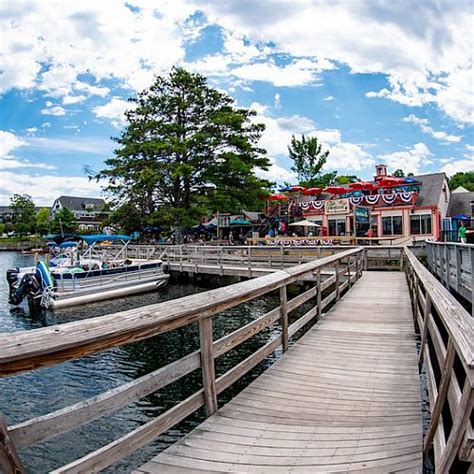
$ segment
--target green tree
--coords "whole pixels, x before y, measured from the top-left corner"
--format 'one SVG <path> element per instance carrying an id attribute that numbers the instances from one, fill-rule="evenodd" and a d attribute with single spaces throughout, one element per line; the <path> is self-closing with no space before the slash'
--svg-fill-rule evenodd
<path id="1" fill-rule="evenodd" d="M 172 223 L 178 229 L 198 223 L 200 215 L 211 210 L 214 198 L 220 195 L 229 196 L 235 206 L 242 208 L 254 205 L 257 196 L 269 188 L 270 183 L 255 176 L 255 169 L 268 169 L 269 163 L 264 150 L 256 146 L 264 129 L 264 124 L 257 124 L 252 120 L 256 112 L 235 107 L 233 98 L 208 86 L 204 76 L 190 73 L 181 68 L 174 68 L 168 77 L 157 77 L 152 86 L 139 94 L 137 98 L 130 100 L 136 107 L 126 112 L 128 125 L 120 137 L 114 139 L 118 144 L 114 157 L 106 160 L 106 168 L 93 176 L 97 179 L 108 179 L 108 184 L 104 187 L 113 197 L 116 204 L 131 206 L 140 213 L 140 222 L 144 223 L 152 216 Z"/>
<path id="2" fill-rule="evenodd" d="M 45 235 L 50 232 L 51 223 L 50 220 L 50 211 L 46 208 L 40 208 L 36 214 L 36 232 L 41 235 Z"/>
<path id="3" fill-rule="evenodd" d="M 69 233 L 77 231 L 78 227 L 76 218 L 73 212 L 66 208 L 62 208 L 55 214 L 51 226 L 51 231 L 54 233 Z"/>
<path id="4" fill-rule="evenodd" d="M 394 177 L 402 178 L 405 177 L 405 174 L 403 170 L 401 169 L 397 169 L 393 174 Z"/>
<path id="5" fill-rule="evenodd" d="M 0 236 L 4 233 L 6 232 L 6 226 L 5 224 L 0 222 Z"/>
<path id="6" fill-rule="evenodd" d="M 36 210 L 34 203 L 31 197 L 27 194 L 14 194 L 10 200 L 10 206 L 14 214 L 13 223 L 15 227 L 15 231 L 21 236 L 34 232 Z"/>
<path id="7" fill-rule="evenodd" d="M 318 142 L 317 137 L 306 138 L 303 133 L 300 140 L 293 135 L 289 147 L 288 145 L 289 157 L 293 160 L 294 164 L 290 169 L 295 172 L 300 185 L 311 187 L 318 185 L 318 178 L 320 178 L 321 170 L 325 164 L 329 155 L 329 150 L 322 151 L 322 146 Z"/>
<path id="8" fill-rule="evenodd" d="M 449 178 L 449 183 L 451 190 L 453 190 L 460 186 L 462 186 L 469 191 L 474 191 L 474 171 L 468 171 L 466 172 L 459 172 L 455 174 Z"/>
<path id="9" fill-rule="evenodd" d="M 340 185 L 344 185 L 358 181 L 358 177 L 355 175 L 341 175 L 336 177 L 336 182 Z"/>

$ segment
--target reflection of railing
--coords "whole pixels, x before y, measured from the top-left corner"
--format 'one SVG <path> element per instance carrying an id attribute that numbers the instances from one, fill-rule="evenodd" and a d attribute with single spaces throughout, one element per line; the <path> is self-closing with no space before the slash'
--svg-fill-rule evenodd
<path id="1" fill-rule="evenodd" d="M 352 196 L 348 198 L 350 206 L 377 206 L 381 207 L 385 206 L 402 205 L 414 205 L 418 194 L 412 191 L 411 192 L 407 192 L 387 194 L 382 194 L 358 196 Z M 314 200 L 312 201 L 300 202 L 299 205 L 304 213 L 315 212 L 323 212 L 326 200 Z"/>
<path id="2" fill-rule="evenodd" d="M 195 323 L 199 324 L 200 349 L 137 379 L 81 402 L 7 428 L 0 418 L 0 469 L 7 473 L 25 473 L 17 449 L 41 442 L 82 426 L 105 415 L 109 414 L 174 382 L 196 370 L 201 370 L 203 387 L 164 413 L 109 444 L 61 468 L 57 472 L 95 472 L 113 464 L 146 445 L 204 405 L 208 416 L 217 410 L 217 396 L 282 345 L 284 353 L 288 348 L 289 338 L 322 315 L 322 310 L 342 296 L 362 274 L 363 249 L 357 248 L 343 251 L 335 255 L 283 270 L 252 280 L 158 304 L 85 320 L 72 322 L 35 330 L 4 334 L 0 334 L 0 377 L 49 366 L 148 338 Z M 213 341 L 212 318 L 225 310 L 275 291 L 279 291 L 280 301 L 276 307 L 264 315 L 220 339 Z M 220 377 L 216 377 L 213 361 L 279 321 L 280 330 L 273 329 L 266 344 Z M 288 301 L 287 286 L 301 281 L 309 275 L 315 275 L 315 285 Z M 311 308 L 290 325 L 287 315 L 312 299 L 316 300 Z M 333 269 L 332 276 L 322 282 L 321 271 L 329 267 Z"/>
<path id="3" fill-rule="evenodd" d="M 407 263 L 406 270 L 412 299 L 413 311 L 421 336 L 421 345 L 419 359 L 420 368 L 424 363 L 428 381 L 431 421 L 423 442 L 424 453 L 428 453 L 433 444 L 436 472 L 442 473 L 455 472 L 453 463 L 457 462 L 458 472 L 472 472 L 468 464 L 472 462 L 474 439 L 471 422 L 474 393 L 474 362 L 473 358 L 474 320 L 462 306 L 420 262 L 408 248 L 406 254 Z M 458 462 L 465 463 L 461 468 Z"/>
<path id="4" fill-rule="evenodd" d="M 468 244 L 427 242 L 428 263 L 432 273 L 436 274 L 447 288 L 451 288 L 472 303 L 474 303 L 474 244 Z"/>

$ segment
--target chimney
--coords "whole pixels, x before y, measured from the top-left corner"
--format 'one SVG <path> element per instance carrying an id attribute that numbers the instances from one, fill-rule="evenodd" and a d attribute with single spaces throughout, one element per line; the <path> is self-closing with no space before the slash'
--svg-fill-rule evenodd
<path id="1" fill-rule="evenodd" d="M 374 178 L 375 181 L 378 181 L 386 177 L 387 177 L 387 166 L 384 164 L 375 165 L 376 175 Z"/>

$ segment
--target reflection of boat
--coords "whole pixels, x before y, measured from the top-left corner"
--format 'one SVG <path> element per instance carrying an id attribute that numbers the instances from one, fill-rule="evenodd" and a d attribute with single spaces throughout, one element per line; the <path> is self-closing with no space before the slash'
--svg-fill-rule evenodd
<path id="1" fill-rule="evenodd" d="M 42 261 L 35 267 L 17 268 L 6 271 L 10 290 L 9 304 L 18 305 L 26 298 L 31 305 L 38 306 L 49 309 L 56 309 L 110 299 L 154 290 L 166 284 L 169 276 L 163 272 L 161 260 L 127 259 L 127 246 L 131 238 L 123 235 L 86 235 L 64 242 L 57 242 L 51 246 L 51 258 L 48 266 Z M 101 245 L 104 241 L 123 244 L 117 252 L 113 253 L 107 246 Z"/>

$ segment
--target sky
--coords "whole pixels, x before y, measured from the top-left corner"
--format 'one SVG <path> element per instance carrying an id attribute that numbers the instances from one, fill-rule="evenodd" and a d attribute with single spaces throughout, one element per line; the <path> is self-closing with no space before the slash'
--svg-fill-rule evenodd
<path id="1" fill-rule="evenodd" d="M 102 196 L 100 184 L 87 179 L 85 166 L 99 172 L 105 160 L 113 155 L 114 141 L 126 125 L 123 113 L 130 105 L 126 100 L 151 85 L 156 75 L 166 75 L 175 64 L 207 76 L 209 84 L 231 95 L 239 106 L 255 109 L 258 121 L 267 125 L 260 144 L 267 150 L 272 168 L 257 173 L 278 183 L 296 183 L 287 150 L 292 134 L 316 136 L 330 152 L 325 171 L 337 170 L 341 174 L 355 174 L 364 179 L 372 178 L 376 163 L 386 163 L 390 172 L 400 168 L 416 174 L 444 171 L 449 176 L 459 171 L 474 170 L 473 101 L 473 3 L 469 0 L 401 0 L 397 2 L 378 0 L 277 1 L 273 0 L 162 0 L 39 1 L 0 0 L 0 204 L 5 205 L 13 193 L 29 193 L 37 205 L 50 205 L 59 195 Z"/>

